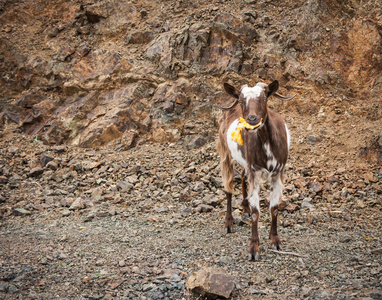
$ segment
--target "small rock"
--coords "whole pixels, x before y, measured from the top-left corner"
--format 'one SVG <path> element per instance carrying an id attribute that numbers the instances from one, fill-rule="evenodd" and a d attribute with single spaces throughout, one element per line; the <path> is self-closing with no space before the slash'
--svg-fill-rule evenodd
<path id="1" fill-rule="evenodd" d="M 29 173 L 29 176 L 32 177 L 36 177 L 42 174 L 43 174 L 44 170 L 43 168 L 37 167 L 36 168 L 32 168 Z"/>
<path id="2" fill-rule="evenodd" d="M 96 189 L 92 190 L 91 194 L 91 198 L 96 201 L 100 200 L 103 192 L 102 189 L 103 188 L 94 188 Z"/>
<path id="3" fill-rule="evenodd" d="M 193 188 L 194 191 L 199 192 L 203 191 L 205 188 L 205 187 L 204 183 L 199 181 L 199 182 L 196 183 Z"/>
<path id="4" fill-rule="evenodd" d="M 184 216 L 184 217 L 192 214 L 193 211 L 192 208 L 188 207 L 186 207 L 182 209 L 182 216 Z"/>
<path id="5" fill-rule="evenodd" d="M 70 198 L 65 198 L 60 201 L 60 205 L 63 207 L 69 207 L 73 204 L 74 200 L 75 199 L 68 197 Z"/>
<path id="6" fill-rule="evenodd" d="M 15 154 L 20 150 L 16 147 L 12 146 L 8 148 L 8 152 L 12 154 Z"/>
<path id="7" fill-rule="evenodd" d="M 365 174 L 364 173 L 364 178 L 366 181 L 373 182 L 377 182 L 378 180 L 379 179 L 375 176 L 374 175 L 374 174 L 370 172 Z"/>
<path id="8" fill-rule="evenodd" d="M 53 170 L 53 171 L 58 169 L 58 163 L 54 161 L 51 161 L 47 163 L 46 166 L 48 168 L 51 170 Z"/>
<path id="9" fill-rule="evenodd" d="M 94 219 L 97 213 L 97 210 L 93 209 L 95 210 L 90 211 L 87 215 L 84 220 L 84 222 L 89 222 Z"/>
<path id="10" fill-rule="evenodd" d="M 308 186 L 313 192 L 318 193 L 322 191 L 322 187 L 321 184 L 320 184 L 316 182 L 312 182 L 308 184 Z"/>
<path id="11" fill-rule="evenodd" d="M 195 211 L 198 212 L 210 212 L 215 208 L 212 206 L 204 204 L 200 204 L 199 206 L 195 208 Z"/>
<path id="12" fill-rule="evenodd" d="M 54 160 L 55 159 L 45 154 L 43 154 L 40 159 L 39 164 L 40 162 L 41 167 L 45 167 L 48 163 Z"/>
<path id="13" fill-rule="evenodd" d="M 125 267 L 126 265 L 126 264 L 125 260 L 122 260 L 118 262 L 119 267 Z"/>
<path id="14" fill-rule="evenodd" d="M 62 216 L 65 217 L 69 216 L 71 213 L 71 211 L 67 209 L 66 208 L 63 212 L 62 210 Z"/>
<path id="15" fill-rule="evenodd" d="M 341 195 L 342 197 L 346 197 L 349 193 L 348 189 L 345 187 L 342 189 Z"/>
<path id="16" fill-rule="evenodd" d="M 235 287 L 234 281 L 231 275 L 225 272 L 223 269 L 210 267 L 205 267 L 200 270 L 194 273 L 188 278 L 186 283 L 186 287 L 194 293 L 210 298 L 214 299 L 218 297 L 229 298 L 231 295 Z"/>
<path id="17" fill-rule="evenodd" d="M 61 153 L 67 151 L 66 147 L 63 145 L 56 145 L 58 146 L 54 146 L 53 145 L 52 150 L 57 153 Z"/>
<path id="18" fill-rule="evenodd" d="M 339 242 L 343 243 L 347 243 L 351 241 L 353 239 L 349 236 L 343 236 L 339 238 Z"/>
<path id="19" fill-rule="evenodd" d="M 77 198 L 71 205 L 69 208 L 69 210 L 78 210 L 84 208 L 84 204 L 81 198 Z"/>
<path id="20" fill-rule="evenodd" d="M 266 292 L 263 291 L 253 287 L 250 287 L 248 291 L 249 293 L 253 295 L 255 294 L 262 295 L 266 295 Z"/>
<path id="21" fill-rule="evenodd" d="M 96 161 L 88 163 L 87 163 L 85 167 L 84 165 L 84 169 L 87 170 L 91 170 L 95 168 L 96 168 L 102 164 L 102 162 L 100 161 Z"/>
<path id="22" fill-rule="evenodd" d="M 120 279 L 116 281 L 111 284 L 110 283 L 110 288 L 113 290 L 117 288 L 124 282 L 125 282 L 125 279 Z"/>
<path id="23" fill-rule="evenodd" d="M 356 203 L 357 208 L 365 208 L 366 206 L 367 205 L 363 202 L 365 201 L 359 200 L 357 200 L 357 205 Z"/>
<path id="24" fill-rule="evenodd" d="M 7 183 L 8 182 L 8 178 L 5 176 L 0 176 L 0 183 L 3 184 Z"/>
<path id="25" fill-rule="evenodd" d="M 174 108 L 174 103 L 170 102 L 171 101 L 166 101 L 163 105 L 164 112 L 165 110 L 168 114 L 169 113 L 173 112 Z"/>
<path id="26" fill-rule="evenodd" d="M 219 205 L 223 201 L 217 197 L 217 196 L 213 194 L 208 194 L 210 195 L 206 195 L 204 199 L 203 197 L 203 204 L 204 204 L 215 207 Z"/>
<path id="27" fill-rule="evenodd" d="M 134 186 L 133 184 L 127 181 L 120 181 L 117 185 L 118 188 L 123 191 L 127 191 L 131 190 Z"/>
<path id="28" fill-rule="evenodd" d="M 288 213 L 292 213 L 300 209 L 301 208 L 297 205 L 293 203 L 289 203 L 285 208 L 285 209 Z"/>
<path id="29" fill-rule="evenodd" d="M 0 282 L 0 292 L 6 293 L 8 290 L 9 285 L 8 283 L 4 283 Z"/>
<path id="30" fill-rule="evenodd" d="M 30 215 L 30 212 L 27 210 L 23 208 L 14 208 L 12 212 L 14 214 L 12 215 L 19 216 L 23 216 Z"/>
<path id="31" fill-rule="evenodd" d="M 315 209 L 315 206 L 314 205 L 310 203 L 312 199 L 310 198 L 305 198 L 302 203 L 301 206 L 302 208 L 306 208 L 311 210 Z"/>
<path id="32" fill-rule="evenodd" d="M 14 285 L 9 285 L 8 292 L 8 293 L 13 294 L 15 294 L 19 292 L 19 288 Z"/>
<path id="33" fill-rule="evenodd" d="M 313 146 L 322 141 L 323 140 L 319 137 L 315 135 L 309 135 L 307 138 L 307 142 L 308 144 Z"/>
<path id="34" fill-rule="evenodd" d="M 142 290 L 143 292 L 147 292 L 155 288 L 156 287 L 153 283 L 150 283 L 143 285 Z"/>
<path id="35" fill-rule="evenodd" d="M 187 148 L 190 150 L 196 149 L 202 147 L 206 142 L 206 140 L 202 137 L 198 135 L 194 138 L 188 143 Z"/>

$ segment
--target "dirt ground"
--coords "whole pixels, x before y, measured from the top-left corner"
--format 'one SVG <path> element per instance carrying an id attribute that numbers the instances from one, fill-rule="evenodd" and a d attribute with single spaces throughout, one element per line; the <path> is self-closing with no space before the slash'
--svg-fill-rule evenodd
<path id="1" fill-rule="evenodd" d="M 378 168 L 355 173 L 347 165 L 323 168 L 301 161 L 294 146 L 287 166 L 283 206 L 279 220 L 279 234 L 282 240 L 282 250 L 296 255 L 273 253 L 269 247 L 268 235 L 270 222 L 268 211 L 263 202 L 260 226 L 261 258 L 260 262 L 248 262 L 247 256 L 250 234 L 250 226 L 240 221 L 240 194 L 236 195 L 234 203 L 235 229 L 233 234 L 224 235 L 225 200 L 219 176 L 219 162 L 213 142 L 190 152 L 179 144 L 144 144 L 128 151 L 118 152 L 111 148 L 101 150 L 48 146 L 23 134 L 16 128 L 2 133 L 1 158 L 3 173 L 1 177 L 0 286 L 0 299 L 188 299 L 193 297 L 185 287 L 185 282 L 190 274 L 204 266 L 221 267 L 234 277 L 236 286 L 231 299 L 380 299 L 382 294 L 381 185 Z M 43 156 L 54 158 L 44 168 L 32 166 Z M 261 199 L 266 197 L 265 188 Z"/>

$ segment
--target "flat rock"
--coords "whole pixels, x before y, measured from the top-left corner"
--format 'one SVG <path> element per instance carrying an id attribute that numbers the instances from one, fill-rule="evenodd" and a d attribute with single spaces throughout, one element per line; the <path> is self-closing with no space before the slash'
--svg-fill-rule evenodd
<path id="1" fill-rule="evenodd" d="M 194 293 L 201 295 L 208 298 L 215 299 L 219 297 L 229 298 L 233 291 L 235 287 L 234 281 L 231 275 L 225 272 L 223 269 L 211 267 L 205 267 L 200 270 L 194 273 L 188 278 L 186 283 L 186 287 Z"/>
<path id="2" fill-rule="evenodd" d="M 77 198 L 71 205 L 69 208 L 69 210 L 76 210 L 84 208 L 84 204 L 81 198 Z"/>
<path id="3" fill-rule="evenodd" d="M 0 176 L 0 183 L 4 184 L 8 182 L 8 178 L 5 176 Z"/>
<path id="4" fill-rule="evenodd" d="M 12 215 L 21 216 L 30 215 L 30 212 L 27 210 L 23 208 L 14 208 L 12 212 L 14 214 Z"/>
<path id="5" fill-rule="evenodd" d="M 36 177 L 40 175 L 44 172 L 44 169 L 39 167 L 35 167 L 37 168 L 32 168 L 29 173 L 30 177 Z"/>
<path id="6" fill-rule="evenodd" d="M 53 161 L 54 158 L 51 157 L 45 154 L 44 154 L 40 157 L 40 161 L 39 162 L 42 167 L 45 167 L 49 162 Z"/>
<path id="7" fill-rule="evenodd" d="M 66 151 L 67 151 L 67 150 L 66 146 L 62 145 L 55 145 L 57 146 L 53 146 L 52 149 L 54 152 L 58 153 L 62 153 Z"/>
<path id="8" fill-rule="evenodd" d="M 62 216 L 65 217 L 69 216 L 71 213 L 71 211 L 67 209 L 66 209 L 62 211 Z"/>

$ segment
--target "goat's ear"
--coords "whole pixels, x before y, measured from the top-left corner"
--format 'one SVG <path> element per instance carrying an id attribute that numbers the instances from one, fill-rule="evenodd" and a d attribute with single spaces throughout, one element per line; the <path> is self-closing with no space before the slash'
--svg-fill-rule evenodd
<path id="1" fill-rule="evenodd" d="M 224 88 L 227 93 L 228 94 L 232 96 L 237 99 L 239 99 L 239 95 L 241 95 L 237 92 L 236 88 L 231 85 L 227 83 L 224 83 Z"/>
<path id="2" fill-rule="evenodd" d="M 270 84 L 268 86 L 268 95 L 267 95 L 268 97 L 275 93 L 278 90 L 279 86 L 279 82 L 276 80 L 274 81 Z"/>

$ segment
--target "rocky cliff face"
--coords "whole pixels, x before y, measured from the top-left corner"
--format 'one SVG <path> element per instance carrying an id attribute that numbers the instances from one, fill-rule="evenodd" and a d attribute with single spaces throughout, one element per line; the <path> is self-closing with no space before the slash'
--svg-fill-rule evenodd
<path id="1" fill-rule="evenodd" d="M 357 130 L 361 137 L 341 144 L 350 148 L 368 146 L 377 138 L 377 149 L 381 123 L 382 61 L 382 11 L 380 1 L 268 1 L 139 1 L 45 1 L 4 1 L 0 2 L 0 94 L 1 102 L 0 125 L 6 129 L 9 124 L 15 123 L 23 130 L 49 144 L 71 143 L 80 147 L 97 147 L 112 145 L 122 150 L 147 141 L 179 141 L 189 148 L 194 148 L 214 139 L 219 112 L 217 104 L 230 101 L 222 92 L 221 85 L 225 80 L 237 85 L 279 79 L 284 94 L 298 93 L 299 97 L 289 103 L 272 102 L 290 123 L 297 140 L 306 139 L 306 127 L 314 130 L 319 141 L 331 134 L 324 130 L 336 126 L 339 134 L 353 136 L 352 131 Z"/>

